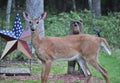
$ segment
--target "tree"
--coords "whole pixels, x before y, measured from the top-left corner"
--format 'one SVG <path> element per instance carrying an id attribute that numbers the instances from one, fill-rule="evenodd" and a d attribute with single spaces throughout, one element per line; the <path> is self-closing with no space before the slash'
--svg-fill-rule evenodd
<path id="1" fill-rule="evenodd" d="M 76 11 L 76 1 L 74 0 L 72 0 L 73 6 L 73 10 Z"/>
<path id="2" fill-rule="evenodd" d="M 7 4 L 6 13 L 6 20 L 7 26 L 9 26 L 10 20 L 10 16 L 12 3 L 12 0 L 8 0 Z"/>
<path id="3" fill-rule="evenodd" d="M 101 0 L 89 0 L 89 3 L 90 9 L 92 13 L 93 17 L 97 17 L 101 16 Z"/>
<path id="4" fill-rule="evenodd" d="M 55 0 L 56 9 L 60 12 L 65 12 L 72 11 L 70 10 L 76 11 L 76 0 Z"/>

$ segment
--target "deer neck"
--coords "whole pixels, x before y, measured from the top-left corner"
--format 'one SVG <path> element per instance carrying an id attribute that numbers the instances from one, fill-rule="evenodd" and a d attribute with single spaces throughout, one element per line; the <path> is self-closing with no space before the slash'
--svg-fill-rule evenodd
<path id="1" fill-rule="evenodd" d="M 34 31 L 32 31 L 32 35 L 31 40 L 34 48 L 37 48 L 39 46 L 41 39 L 41 37 L 39 33 L 39 30 L 38 29 Z"/>

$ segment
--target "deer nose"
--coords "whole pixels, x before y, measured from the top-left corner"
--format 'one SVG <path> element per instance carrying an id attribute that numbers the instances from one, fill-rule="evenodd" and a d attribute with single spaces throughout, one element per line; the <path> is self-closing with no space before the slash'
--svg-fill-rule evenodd
<path id="1" fill-rule="evenodd" d="M 33 28 L 31 28 L 31 31 L 35 31 L 35 29 Z"/>

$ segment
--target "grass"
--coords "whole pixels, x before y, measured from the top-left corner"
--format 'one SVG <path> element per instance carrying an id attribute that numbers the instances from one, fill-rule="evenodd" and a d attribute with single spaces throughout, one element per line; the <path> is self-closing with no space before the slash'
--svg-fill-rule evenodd
<path id="1" fill-rule="evenodd" d="M 109 77 L 111 83 L 119 83 L 120 75 L 120 55 L 119 57 L 120 53 L 120 50 L 113 51 L 113 54 L 110 56 L 105 53 L 100 53 L 99 60 L 101 65 L 107 70 Z M 67 71 L 67 62 L 65 61 L 58 61 L 60 62 L 56 62 L 52 64 L 52 68 L 50 72 L 50 74 L 65 74 Z M 40 83 L 40 80 L 39 79 L 31 80 L 27 80 L 27 79 L 23 81 L 18 80 L 20 81 L 17 80 L 17 79 L 12 79 L 8 80 L 1 80 L 0 83 Z M 40 74 L 41 72 L 41 64 L 32 64 L 32 74 Z M 89 66 L 90 69 L 94 77 L 95 77 L 103 79 L 103 78 L 99 72 L 95 70 L 92 66 Z M 63 81 L 61 80 L 57 80 L 56 83 L 63 83 Z M 79 83 L 81 82 L 77 82 L 75 83 Z M 53 82 L 48 82 L 51 83 Z"/>
<path id="2" fill-rule="evenodd" d="M 114 53 L 110 56 L 109 56 L 104 53 L 103 52 L 99 58 L 101 65 L 107 70 L 109 77 L 111 83 L 119 83 L 120 75 L 119 71 L 120 73 L 120 65 L 119 67 L 120 63 L 120 49 L 119 51 L 113 52 Z M 90 67 L 92 71 L 93 75 L 93 76 L 98 77 L 103 79 L 103 78 L 100 73 L 99 73 L 91 67 Z"/>

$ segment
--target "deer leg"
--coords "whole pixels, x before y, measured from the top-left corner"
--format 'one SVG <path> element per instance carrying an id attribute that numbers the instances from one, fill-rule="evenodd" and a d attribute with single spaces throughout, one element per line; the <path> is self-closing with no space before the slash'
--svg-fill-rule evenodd
<path id="1" fill-rule="evenodd" d="M 68 74 L 74 74 L 75 68 L 75 62 L 77 61 L 73 60 L 75 61 L 68 61 Z"/>
<path id="2" fill-rule="evenodd" d="M 84 58 L 80 57 L 77 61 L 81 68 L 84 73 L 85 77 L 89 76 L 91 73 L 90 71 Z"/>
<path id="3" fill-rule="evenodd" d="M 93 67 L 97 69 L 103 76 L 106 82 L 106 83 L 110 83 L 108 77 L 107 71 L 94 59 L 95 60 L 91 60 L 90 63 Z"/>
<path id="4" fill-rule="evenodd" d="M 77 60 L 77 61 L 81 68 L 86 78 L 85 81 L 85 83 L 88 83 L 92 75 L 85 60 L 84 58 L 80 57 L 81 58 Z"/>
<path id="5" fill-rule="evenodd" d="M 49 74 L 51 66 L 51 61 L 46 61 L 48 62 L 43 63 L 43 67 L 41 76 L 41 80 L 42 82 L 40 83 L 47 83 L 47 81 Z"/>
<path id="6" fill-rule="evenodd" d="M 79 75 L 84 75 L 84 73 L 81 67 L 77 61 L 78 68 L 77 73 Z"/>
<path id="7" fill-rule="evenodd" d="M 83 57 L 83 64 L 85 72 L 87 72 L 87 75 L 84 74 L 84 71 L 83 73 L 86 78 L 85 79 L 84 83 L 89 83 L 90 79 L 92 76 L 91 72 L 90 71 L 86 62 Z"/>

